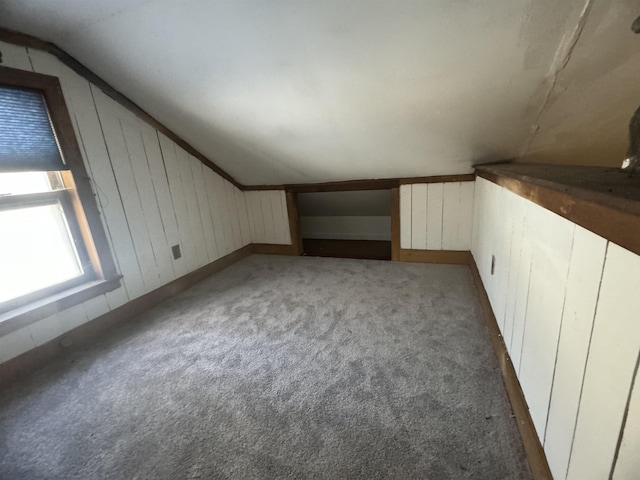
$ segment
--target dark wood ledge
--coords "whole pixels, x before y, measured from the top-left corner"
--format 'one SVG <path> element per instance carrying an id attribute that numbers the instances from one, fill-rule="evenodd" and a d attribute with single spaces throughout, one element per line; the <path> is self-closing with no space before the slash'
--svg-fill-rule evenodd
<path id="1" fill-rule="evenodd" d="M 493 182 L 611 241 L 635 253 L 640 255 L 640 176 L 633 176 L 613 168 L 545 165 L 531 164 L 501 164 L 476 167 L 476 175 Z"/>

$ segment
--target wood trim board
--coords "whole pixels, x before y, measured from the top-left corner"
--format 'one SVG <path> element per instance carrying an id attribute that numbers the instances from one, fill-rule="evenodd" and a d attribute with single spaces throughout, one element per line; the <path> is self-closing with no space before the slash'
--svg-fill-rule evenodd
<path id="1" fill-rule="evenodd" d="M 508 353 L 486 291 L 473 256 L 469 252 L 469 266 L 476 289 L 484 320 L 488 328 L 489 336 L 498 359 L 505 387 L 515 418 L 532 473 L 535 480 L 553 480 L 542 445 L 539 439 L 529 412 L 527 403 L 516 373 Z"/>
<path id="2" fill-rule="evenodd" d="M 257 254 L 281 255 L 292 256 L 296 256 L 301 255 L 297 251 L 296 246 L 292 245 L 278 244 L 274 244 L 255 243 L 251 244 L 252 250 L 251 248 L 252 253 Z"/>
<path id="3" fill-rule="evenodd" d="M 458 175 L 428 176 L 429 177 L 417 177 L 403 178 L 399 179 L 399 184 L 402 185 L 410 184 L 433 183 L 471 182 L 475 180 L 475 174 L 460 174 Z"/>
<path id="4" fill-rule="evenodd" d="M 250 244 L 156 289 L 69 331 L 59 337 L 53 339 L 6 362 L 0 364 L 0 386 L 5 385 L 44 366 L 56 358 L 65 354 L 69 349 L 63 345 L 82 345 L 95 340 L 110 329 L 143 313 L 172 296 L 183 291 L 210 276 L 224 269 L 251 254 L 253 248 Z"/>
<path id="5" fill-rule="evenodd" d="M 250 185 L 242 187 L 246 191 L 259 191 L 280 190 L 286 190 L 284 185 Z"/>
<path id="6" fill-rule="evenodd" d="M 248 191 L 261 190 L 284 190 L 289 192 L 302 193 L 332 192 L 345 191 L 376 190 L 384 190 L 396 188 L 404 184 L 427 183 L 443 183 L 475 181 L 475 174 L 463 174 L 459 175 L 433 176 L 406 178 L 368 179 L 328 182 L 294 184 L 272 185 L 263 185 L 245 186 L 244 189 Z"/>
<path id="7" fill-rule="evenodd" d="M 298 198 L 296 193 L 292 192 L 286 192 L 286 199 L 290 236 L 293 248 L 292 251 L 292 255 L 302 255 L 303 251 L 302 235 L 298 207 Z"/>
<path id="8" fill-rule="evenodd" d="M 400 191 L 399 187 L 391 188 L 391 261 L 400 261 L 400 253 L 401 249 L 400 238 Z"/>
<path id="9" fill-rule="evenodd" d="M 556 184 L 546 181 L 537 181 L 531 178 L 518 178 L 507 171 L 500 171 L 499 167 L 478 167 L 477 176 L 499 185 L 524 198 L 583 227 L 588 230 L 619 245 L 632 252 L 640 255 L 640 216 L 635 210 L 640 207 L 636 201 L 616 199 L 615 203 L 604 204 L 600 201 L 588 199 L 588 192 L 580 191 L 562 184 Z"/>
<path id="10" fill-rule="evenodd" d="M 399 249 L 399 261 L 405 262 L 443 264 L 467 265 L 470 263 L 471 255 L 469 251 L 441 250 L 429 250 L 407 249 Z"/>

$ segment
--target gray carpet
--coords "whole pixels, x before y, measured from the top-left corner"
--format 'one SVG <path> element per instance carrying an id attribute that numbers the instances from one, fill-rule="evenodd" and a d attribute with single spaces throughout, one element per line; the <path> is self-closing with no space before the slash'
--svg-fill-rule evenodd
<path id="1" fill-rule="evenodd" d="M 5 479 L 347 479 L 527 479 L 531 477 L 477 300 L 467 267 L 303 257 L 252 256 L 173 298 L 136 320 L 119 328 L 89 348 L 77 350 L 0 393 L 0 478 Z"/>

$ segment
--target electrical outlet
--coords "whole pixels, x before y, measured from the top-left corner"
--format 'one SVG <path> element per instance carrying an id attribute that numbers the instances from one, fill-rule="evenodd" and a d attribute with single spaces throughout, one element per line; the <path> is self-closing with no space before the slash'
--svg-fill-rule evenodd
<path id="1" fill-rule="evenodd" d="M 178 244 L 171 247 L 172 252 L 174 260 L 176 260 L 182 257 L 181 252 L 180 245 Z"/>
<path id="2" fill-rule="evenodd" d="M 495 264 L 496 258 L 495 260 L 495 255 L 492 255 L 491 262 L 491 275 L 494 275 L 495 269 Z"/>

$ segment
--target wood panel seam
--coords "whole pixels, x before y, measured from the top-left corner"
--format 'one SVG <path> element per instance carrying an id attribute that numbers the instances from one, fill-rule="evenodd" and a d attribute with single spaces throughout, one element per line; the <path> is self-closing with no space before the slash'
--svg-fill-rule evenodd
<path id="1" fill-rule="evenodd" d="M 553 480 L 545 454 L 537 434 L 529 412 L 526 400 L 502 336 L 494 313 L 475 261 L 470 253 L 469 265 L 482 311 L 499 364 L 502 374 L 504 384 L 516 421 L 531 470 L 535 480 Z"/>

